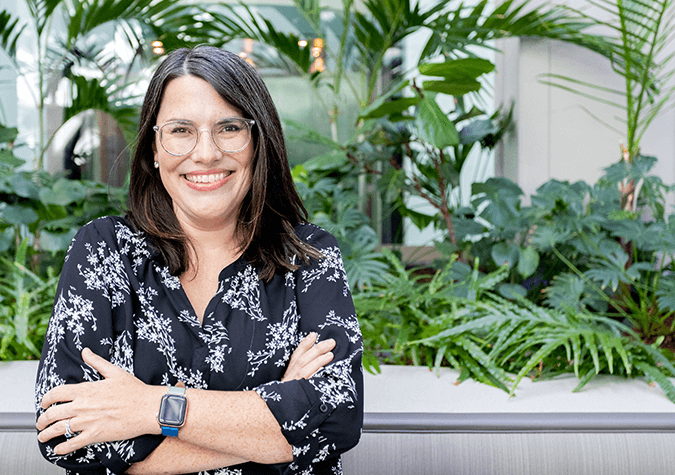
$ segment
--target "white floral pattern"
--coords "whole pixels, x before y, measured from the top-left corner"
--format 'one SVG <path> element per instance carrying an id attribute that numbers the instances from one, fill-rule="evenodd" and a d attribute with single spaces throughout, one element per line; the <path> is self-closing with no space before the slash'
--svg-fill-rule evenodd
<path id="1" fill-rule="evenodd" d="M 187 387 L 220 390 L 254 390 L 268 405 L 293 449 L 294 460 L 280 472 L 286 474 L 341 474 L 340 454 L 355 445 L 360 435 L 362 420 L 361 336 L 340 254 L 333 237 L 314 225 L 298 225 L 295 232 L 327 257 L 290 272 L 276 275 L 268 282 L 260 281 L 257 270 L 243 257 L 222 271 L 217 291 L 201 324 L 175 275 L 171 276 L 144 236 L 131 230 L 123 218 L 110 217 L 93 221 L 83 228 L 74 239 L 65 262 L 46 338 L 36 386 L 36 411 L 40 412 L 39 402 L 47 390 L 70 381 L 97 381 L 101 376 L 82 362 L 79 354 L 85 346 L 149 384 L 170 385 L 183 381 Z M 46 458 L 75 474 L 81 472 L 106 474 L 123 473 L 130 464 L 144 459 L 162 441 L 161 437 L 149 435 L 122 441 L 91 445 L 65 456 L 54 455 L 53 448 L 60 438 L 40 445 Z M 318 340 L 335 339 L 334 360 L 308 380 L 280 382 L 289 360 L 301 340 L 311 332 L 317 332 Z M 280 473 L 277 468 L 251 463 L 203 472 L 199 475 L 233 475 Z M 326 419 L 340 422 L 325 425 Z"/>

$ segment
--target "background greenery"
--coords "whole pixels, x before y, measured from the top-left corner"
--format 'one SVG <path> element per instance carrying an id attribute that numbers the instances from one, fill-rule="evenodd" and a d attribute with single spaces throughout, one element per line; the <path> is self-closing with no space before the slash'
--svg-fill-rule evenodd
<path id="1" fill-rule="evenodd" d="M 152 56 L 145 53 L 151 39 L 161 38 L 167 47 L 207 42 L 221 46 L 252 37 L 257 43 L 255 63 L 305 81 L 322 113 L 314 112 L 312 123 L 286 120 L 287 131 L 295 140 L 311 144 L 311 159 L 294 164 L 293 176 L 313 221 L 331 231 L 340 243 L 364 336 L 364 367 L 375 372 L 382 363 L 455 367 L 462 381 L 470 377 L 512 393 L 524 376 L 541 379 L 572 373 L 579 379 L 578 390 L 600 372 L 655 381 L 675 403 L 673 340 L 675 228 L 665 201 L 672 188 L 650 173 L 657 159 L 640 154 L 640 136 L 661 108 L 668 106 L 672 91 L 667 86 L 672 70 L 659 55 L 672 39 L 671 0 L 600 3 L 615 16 L 602 22 L 565 6 L 537 7 L 509 0 L 496 6 L 484 1 L 471 6 L 456 2 L 441 2 L 426 9 L 404 0 L 345 1 L 330 21 L 322 20 L 320 1 L 298 0 L 293 4 L 313 36 L 326 40 L 322 58 L 325 69 L 317 69 L 312 47 L 245 6 L 86 0 L 27 0 L 34 22 L 25 25 L 4 11 L 0 16 L 0 38 L 19 75 L 34 67 L 40 74 L 36 108 L 43 107 L 53 74 L 69 82 L 71 106 L 65 110 L 64 122 L 91 108 L 111 113 L 131 137 L 137 109 L 129 85 L 140 71 L 152 67 Z M 513 36 L 536 36 L 574 43 L 606 57 L 626 80 L 626 90 L 614 91 L 629 141 L 624 152 L 597 183 L 548 181 L 525 204 L 519 186 L 501 177 L 473 184 L 470 196 L 461 197 L 459 178 L 472 152 L 488 153 L 512 127 L 510 110 L 490 111 L 488 77 L 495 67 L 479 53 L 494 48 L 493 40 Z M 96 216 L 121 212 L 125 191 L 46 174 L 40 165 L 50 138 L 36 146 L 34 171 L 28 171 L 15 156 L 17 130 L 1 127 L 0 132 L 0 248 L 0 360 L 38 357 L 62 258 L 75 229 Z M 444 236 L 435 243 L 443 258 L 413 269 L 396 252 L 380 246 L 381 221 L 395 210 L 421 229 L 432 223 Z M 403 39 L 422 28 L 431 33 L 412 71 L 402 71 L 397 51 Z M 135 53 L 126 65 L 104 61 L 103 37 L 121 31 Z M 35 64 L 23 64 L 16 57 L 16 44 L 26 28 L 35 28 L 40 53 Z M 547 77 L 548 83 L 584 94 L 597 87 L 564 77 Z M 411 195 L 430 203 L 435 212 L 426 215 L 409 207 Z M 77 74 L 75 65 L 105 69 L 96 81 Z M 599 24 L 617 32 L 608 36 L 588 33 Z M 67 35 L 54 27 L 58 15 Z"/>

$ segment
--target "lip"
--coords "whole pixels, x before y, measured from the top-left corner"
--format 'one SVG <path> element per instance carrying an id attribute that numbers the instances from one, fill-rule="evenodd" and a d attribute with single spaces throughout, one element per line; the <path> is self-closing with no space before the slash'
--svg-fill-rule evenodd
<path id="1" fill-rule="evenodd" d="M 219 188 L 229 181 L 229 178 L 234 174 L 234 170 L 208 170 L 206 171 L 196 171 L 181 175 L 188 187 L 198 191 L 211 191 Z M 224 175 L 223 178 L 208 182 L 195 182 L 187 179 L 187 175 L 194 177 L 203 177 L 211 175 Z"/>

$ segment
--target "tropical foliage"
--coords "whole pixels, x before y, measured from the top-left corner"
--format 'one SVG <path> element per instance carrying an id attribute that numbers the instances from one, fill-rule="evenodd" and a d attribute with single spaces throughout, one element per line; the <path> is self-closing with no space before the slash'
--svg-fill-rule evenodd
<path id="1" fill-rule="evenodd" d="M 95 217 L 110 214 L 119 214 L 124 202 L 124 192 L 97 182 L 69 180 L 41 171 L 21 171 L 22 161 L 13 155 L 13 143 L 18 133 L 16 128 L 9 129 L 0 125 L 0 252 L 9 252 L 11 256 L 25 239 L 28 247 L 24 252 L 34 272 L 40 272 L 40 266 L 54 265 L 58 271 L 71 240 L 79 228 Z"/>
<path id="2" fill-rule="evenodd" d="M 469 213 L 474 212 L 473 230 L 478 222 L 484 223 L 469 246 L 470 254 L 479 257 L 486 269 L 505 266 L 509 271 L 508 283 L 502 285 L 504 295 L 515 292 L 535 302 L 568 312 L 595 312 L 622 319 L 646 341 L 668 337 L 674 330 L 672 318 L 675 301 L 671 297 L 675 282 L 673 278 L 673 243 L 675 239 L 672 216 L 667 215 L 666 199 L 673 186 L 666 186 L 659 177 L 648 174 L 655 163 L 654 157 L 637 156 L 632 163 L 623 161 L 607 168 L 605 176 L 592 186 L 584 182 L 571 183 L 552 180 L 541 186 L 531 198 L 531 206 L 523 207 L 520 202 L 522 193 L 516 185 L 502 179 L 495 179 L 474 186 L 475 198 Z M 642 199 L 634 212 L 623 209 L 621 189 L 616 185 L 628 179 L 642 183 Z"/>
<path id="3" fill-rule="evenodd" d="M 672 12 L 674 4 L 672 0 L 642 0 L 638 1 L 604 0 L 586 0 L 590 9 L 572 10 L 586 21 L 591 21 L 609 33 L 605 47 L 611 52 L 608 56 L 613 69 L 624 79 L 624 87 L 620 89 L 609 88 L 604 85 L 586 83 L 570 77 L 558 75 L 549 75 L 549 83 L 611 106 L 622 113 L 617 123 L 603 123 L 627 138 L 624 147 L 625 160 L 631 161 L 640 154 L 640 142 L 649 125 L 661 111 L 672 106 L 672 97 L 675 90 L 672 80 L 674 74 L 672 45 L 675 22 Z"/>
<path id="4" fill-rule="evenodd" d="M 675 388 L 669 378 L 675 377 L 672 353 L 658 348 L 658 344 L 646 344 L 626 325 L 613 319 L 585 311 L 566 312 L 540 306 L 514 294 L 508 300 L 493 292 L 494 287 L 509 274 L 505 267 L 488 274 L 481 273 L 477 266 L 472 267 L 452 260 L 430 278 L 414 270 L 407 270 L 393 254 L 386 254 L 395 271 L 385 277 L 385 282 L 355 296 L 367 350 L 364 356 L 364 367 L 376 372 L 381 362 L 393 364 L 423 364 L 436 369 L 442 366 L 451 366 L 460 372 L 458 382 L 471 378 L 499 388 L 513 395 L 519 382 L 527 376 L 537 379 L 551 378 L 572 371 L 580 379 L 575 391 L 581 390 L 596 374 L 607 373 L 628 377 L 645 376 L 659 385 L 671 401 L 675 402 Z"/>
<path id="5" fill-rule="evenodd" d="M 10 360 L 33 359 L 39 358 L 52 308 L 58 280 L 58 273 L 51 267 L 45 272 L 38 274 L 29 270 L 26 266 L 27 239 L 24 239 L 17 247 L 14 259 L 0 258 L 0 360 Z"/>
<path id="6" fill-rule="evenodd" d="M 37 127 L 34 151 L 34 169 L 42 169 L 47 151 L 56 132 L 47 137 L 45 110 L 47 106 L 56 103 L 58 97 L 65 97 L 59 105 L 64 108 L 63 124 L 85 111 L 98 110 L 110 114 L 116 121 L 129 141 L 135 134 L 136 107 L 143 92 L 136 88 L 137 75 L 153 57 L 149 45 L 152 41 L 161 40 L 165 48 L 208 42 L 211 32 L 207 20 L 200 17 L 201 10 L 187 2 L 171 0 L 24 0 L 30 19 L 24 20 L 4 10 L 0 11 L 0 45 L 7 54 L 16 72 L 29 88 L 37 113 Z"/>
<path id="7" fill-rule="evenodd" d="M 95 217 L 110 214 L 118 214 L 123 198 L 121 191 L 112 189 L 100 183 L 68 180 L 50 175 L 43 171 L 19 171 L 24 162 L 13 155 L 14 141 L 18 133 L 16 128 L 8 128 L 0 126 L 0 360 L 31 359 L 39 357 L 54 298 L 58 276 L 68 247 L 77 229 Z"/>
<path id="8" fill-rule="evenodd" d="M 672 28 L 659 3 L 618 3 L 620 39 L 587 34 L 588 27 L 603 23 L 583 12 L 563 7 L 534 7 L 511 0 L 496 5 L 486 0 L 470 6 L 457 2 L 440 2 L 427 9 L 407 0 L 343 0 L 343 10 L 327 12 L 317 0 L 296 0 L 294 5 L 320 42 L 281 31 L 247 4 L 199 4 L 169 1 L 77 0 L 26 0 L 33 22 L 24 24 L 6 12 L 0 12 L 0 40 L 21 76 L 39 71 L 35 97 L 40 119 L 59 81 L 68 90 L 65 121 L 93 108 L 112 114 L 123 128 L 133 129 L 136 93 L 131 83 L 149 58 L 147 43 L 160 38 L 166 47 L 207 42 L 219 45 L 248 38 L 271 47 L 252 59 L 260 66 L 280 68 L 305 78 L 325 110 L 331 133 L 327 138 L 304 124 L 286 123 L 293 132 L 324 147 L 326 153 L 295 167 L 293 176 L 312 220 L 335 234 L 343 254 L 365 340 L 364 365 L 373 372 L 383 363 L 455 367 L 461 381 L 470 377 L 512 393 L 523 377 L 544 378 L 574 372 L 581 388 L 600 372 L 655 381 L 675 403 L 673 352 L 674 229 L 665 207 L 669 187 L 649 174 L 655 159 L 639 155 L 639 140 L 644 129 L 673 92 L 665 88 L 671 69 L 659 69 Z M 539 188 L 526 207 L 519 186 L 501 177 L 473 184 L 470 196 L 461 196 L 460 177 L 468 162 L 493 148 L 510 126 L 510 111 L 490 111 L 483 101 L 494 63 L 476 56 L 500 38 L 531 35 L 575 43 L 604 55 L 627 80 L 628 127 L 636 132 L 627 146 L 628 159 L 609 168 L 597 184 L 550 181 Z M 76 229 L 94 216 L 117 213 L 122 193 L 90 182 L 65 180 L 40 171 L 22 172 L 13 153 L 16 129 L 0 128 L 0 249 L 4 254 L 0 269 L 0 359 L 31 358 L 38 354 L 62 254 Z M 447 232 L 437 245 L 445 257 L 433 268 L 407 268 L 394 251 L 380 250 L 376 230 L 381 216 L 366 216 L 366 194 L 371 194 L 371 209 L 396 209 L 421 229 L 431 223 Z M 431 34 L 409 72 L 398 66 L 397 45 L 420 29 Z M 38 54 L 32 63 L 19 62 L 17 52 L 32 27 Z M 132 51 L 122 62 L 109 48 L 113 38 Z M 435 209 L 424 214 L 410 205 L 409 196 L 419 196 Z M 36 149 L 38 169 L 49 143 L 48 137 Z M 338 121 L 349 121 L 350 133 L 339 137 Z M 649 13 L 645 28 L 632 19 L 642 11 Z M 345 113 L 347 102 L 358 103 L 358 113 L 352 117 Z"/>

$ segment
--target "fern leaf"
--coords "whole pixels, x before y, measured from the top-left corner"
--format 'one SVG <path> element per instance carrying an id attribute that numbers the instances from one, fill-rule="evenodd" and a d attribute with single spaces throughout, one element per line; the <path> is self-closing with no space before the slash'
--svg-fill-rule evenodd
<path id="1" fill-rule="evenodd" d="M 659 369 L 644 362 L 640 361 L 636 361 L 634 365 L 646 375 L 657 383 L 664 392 L 670 401 L 675 402 L 675 387 L 670 379 L 665 376 Z"/>
<path id="2" fill-rule="evenodd" d="M 588 331 L 583 331 L 581 335 L 585 341 L 586 345 L 585 345 L 591 354 L 592 359 L 596 370 L 596 374 L 600 372 L 600 368 L 598 348 L 595 339 L 596 333 Z"/>
<path id="3" fill-rule="evenodd" d="M 434 369 L 438 377 L 439 375 L 440 377 L 440 368 L 447 349 L 447 345 L 445 345 L 440 348 L 439 349 L 436 355 L 434 363 Z"/>
<path id="4" fill-rule="evenodd" d="M 582 388 L 595 377 L 597 373 L 592 369 L 587 372 L 587 373 L 582 376 L 584 377 L 579 378 L 579 382 L 576 387 L 571 391 L 573 392 L 577 392 L 581 391 Z"/>
<path id="5" fill-rule="evenodd" d="M 613 353 L 614 343 L 611 339 L 611 337 L 604 333 L 598 333 L 597 336 L 604 354 L 607 361 L 609 372 L 613 375 Z"/>
<path id="6" fill-rule="evenodd" d="M 462 336 L 457 339 L 457 344 L 463 347 L 476 361 L 497 378 L 501 380 L 506 380 L 508 377 L 503 369 L 496 365 L 487 354 L 480 349 L 477 345 L 470 340 Z"/>
<path id="7" fill-rule="evenodd" d="M 516 377 L 509 393 L 510 397 L 514 395 L 515 390 L 522 379 L 531 371 L 532 371 L 539 362 L 562 344 L 562 340 L 554 340 L 543 346 L 536 352 L 532 355 L 528 361 L 519 372 Z"/>

